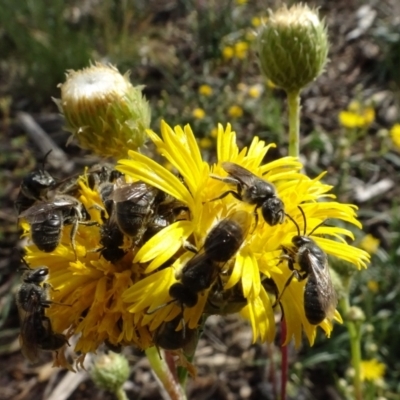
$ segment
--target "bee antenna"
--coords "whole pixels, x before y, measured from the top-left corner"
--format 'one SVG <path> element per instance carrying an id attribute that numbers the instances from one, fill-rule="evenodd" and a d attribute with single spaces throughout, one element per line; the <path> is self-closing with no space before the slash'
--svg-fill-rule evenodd
<path id="1" fill-rule="evenodd" d="M 50 149 L 44 156 L 43 158 L 42 165 L 43 171 L 45 168 L 45 164 L 48 157 L 53 150 L 54 149 Z"/>
<path id="2" fill-rule="evenodd" d="M 303 207 L 298 206 L 298 208 L 300 211 L 303 217 L 304 223 L 304 235 L 306 235 L 307 230 L 306 217 L 304 212 L 302 208 Z"/>
<path id="3" fill-rule="evenodd" d="M 25 260 L 23 251 L 19 250 L 21 249 L 14 248 L 14 250 L 18 253 L 20 260 L 24 265 L 26 267 L 22 268 L 18 268 L 18 270 L 29 270 L 31 269 L 29 265 L 26 260 Z"/>
<path id="4" fill-rule="evenodd" d="M 286 216 L 293 222 L 296 227 L 298 232 L 298 236 L 301 236 L 299 225 L 297 223 L 289 214 L 285 213 Z"/>
<path id="5" fill-rule="evenodd" d="M 308 236 L 311 236 L 318 228 L 326 223 L 326 220 L 323 221 L 313 228 L 313 229 L 309 234 Z"/>

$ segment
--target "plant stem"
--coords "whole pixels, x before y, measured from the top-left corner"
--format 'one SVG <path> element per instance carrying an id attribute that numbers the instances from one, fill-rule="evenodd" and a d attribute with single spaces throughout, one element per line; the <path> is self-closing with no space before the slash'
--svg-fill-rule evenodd
<path id="1" fill-rule="evenodd" d="M 122 387 L 122 385 L 120 388 L 115 391 L 115 394 L 118 400 L 128 400 L 128 398 L 125 391 Z"/>
<path id="2" fill-rule="evenodd" d="M 289 156 L 298 157 L 300 153 L 300 91 L 287 92 L 288 100 L 289 128 Z"/>
<path id="3" fill-rule="evenodd" d="M 281 322 L 281 353 L 282 357 L 281 370 L 281 388 L 280 399 L 282 400 L 286 400 L 286 388 L 288 376 L 288 347 L 286 343 L 285 345 L 287 333 L 286 321 L 284 317 Z"/>
<path id="4" fill-rule="evenodd" d="M 176 380 L 164 359 L 160 357 L 159 353 L 155 346 L 148 348 L 145 352 L 147 357 L 150 363 L 151 367 L 158 378 L 160 383 L 162 387 L 169 395 L 171 400 L 186 400 L 186 395 L 184 392 L 182 387 L 178 384 Z"/>
<path id="5" fill-rule="evenodd" d="M 354 369 L 354 376 L 353 381 L 355 400 L 363 400 L 361 374 L 361 328 L 360 324 L 355 321 L 349 320 L 350 304 L 348 294 L 349 293 L 350 279 L 344 279 L 343 283 L 346 290 L 347 295 L 340 300 L 340 305 L 345 319 L 345 323 L 350 336 L 351 360 L 352 366 Z"/>

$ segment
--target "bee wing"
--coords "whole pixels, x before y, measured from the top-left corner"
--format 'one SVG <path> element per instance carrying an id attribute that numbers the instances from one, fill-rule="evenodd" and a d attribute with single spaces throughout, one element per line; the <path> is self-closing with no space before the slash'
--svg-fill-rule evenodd
<path id="1" fill-rule="evenodd" d="M 309 252 L 308 256 L 313 275 L 316 282 L 316 288 L 318 296 L 319 301 L 326 313 L 328 319 L 332 319 L 337 303 L 337 296 L 333 286 L 331 278 L 327 258 L 323 264 L 314 254 L 310 253 Z M 308 279 L 312 278 L 310 275 Z"/>
<path id="2" fill-rule="evenodd" d="M 254 185 L 254 182 L 258 177 L 246 169 L 242 167 L 241 166 L 231 162 L 223 162 L 222 165 L 223 169 L 232 177 L 236 179 L 241 183 L 246 186 L 250 187 L 250 186 Z"/>
<path id="3" fill-rule="evenodd" d="M 113 201 L 119 202 L 131 200 L 137 200 L 141 198 L 150 192 L 154 193 L 154 196 L 157 192 L 157 189 L 143 182 L 136 182 L 131 184 L 126 184 L 122 186 L 114 188 L 114 189 L 110 197 Z"/>
<path id="4" fill-rule="evenodd" d="M 49 202 L 41 202 L 35 204 L 31 207 L 20 214 L 18 218 L 25 218 L 31 223 L 40 223 L 45 221 L 48 219 L 48 215 L 51 211 L 52 213 L 56 210 L 61 207 Z"/>
<path id="5" fill-rule="evenodd" d="M 39 345 L 38 347 L 39 339 L 37 329 L 35 329 L 35 321 L 33 312 L 28 312 L 24 311 L 21 307 L 19 307 L 20 325 L 20 330 L 19 341 L 23 355 L 31 362 L 33 363 L 38 360 L 39 352 Z"/>

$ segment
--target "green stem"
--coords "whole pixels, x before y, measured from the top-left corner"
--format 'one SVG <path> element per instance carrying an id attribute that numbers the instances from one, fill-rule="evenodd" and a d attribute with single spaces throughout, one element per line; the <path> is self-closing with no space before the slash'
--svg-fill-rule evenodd
<path id="1" fill-rule="evenodd" d="M 125 391 L 122 387 L 122 385 L 120 388 L 115 391 L 115 394 L 118 400 L 128 400 L 128 398 Z"/>
<path id="2" fill-rule="evenodd" d="M 355 400 L 362 400 L 363 398 L 362 390 L 361 371 L 361 359 L 362 361 L 361 352 L 361 328 L 360 324 L 354 321 L 349 320 L 350 304 L 348 296 L 350 283 L 350 279 L 344 281 L 344 286 L 347 290 L 346 291 L 347 295 L 340 300 L 340 305 L 345 319 L 345 323 L 350 337 L 351 359 L 352 365 L 354 369 L 354 376 L 353 381 Z"/>
<path id="3" fill-rule="evenodd" d="M 158 378 L 161 384 L 163 389 L 167 392 L 172 400 L 186 400 L 186 395 L 184 392 L 182 387 L 178 384 L 176 380 L 164 359 L 160 357 L 160 355 L 156 347 L 149 347 L 145 352 L 151 366 L 154 372 Z"/>
<path id="4" fill-rule="evenodd" d="M 298 157 L 300 153 L 300 91 L 287 92 L 288 100 L 289 128 L 289 156 Z"/>

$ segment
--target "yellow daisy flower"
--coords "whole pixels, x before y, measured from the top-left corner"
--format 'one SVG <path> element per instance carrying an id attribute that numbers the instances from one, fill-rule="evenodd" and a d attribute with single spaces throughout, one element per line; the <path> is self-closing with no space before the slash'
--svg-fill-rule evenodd
<path id="1" fill-rule="evenodd" d="M 390 130 L 390 135 L 393 142 L 398 149 L 400 148 L 400 124 L 398 123 L 396 124 L 394 124 L 392 128 Z"/>
<path id="2" fill-rule="evenodd" d="M 361 361 L 361 377 L 362 381 L 376 381 L 380 379 L 384 376 L 386 368 L 385 364 L 382 363 L 375 359 L 371 359 L 373 360 L 365 360 Z"/>
<path id="3" fill-rule="evenodd" d="M 363 106 L 360 102 L 354 101 L 349 104 L 348 110 L 339 112 L 339 121 L 342 126 L 348 128 L 366 128 L 374 122 L 375 118 L 375 111 L 373 107 L 369 106 Z"/>
<path id="4" fill-rule="evenodd" d="M 169 288 L 180 280 L 181 271 L 192 256 L 189 252 L 179 253 L 185 241 L 192 240 L 198 249 L 202 249 L 207 234 L 217 222 L 229 217 L 232 212 L 240 210 L 252 213 L 255 207 L 238 201 L 230 195 L 212 202 L 227 190 L 225 182 L 211 177 L 227 175 L 221 163 L 228 160 L 241 166 L 274 184 L 279 196 L 286 206 L 286 212 L 294 218 L 300 226 L 305 226 L 297 206 L 301 205 L 307 217 L 308 232 L 327 219 L 341 219 L 359 227 L 354 206 L 333 202 L 316 202 L 334 196 L 328 193 L 331 187 L 320 182 L 322 175 L 312 180 L 299 172 L 303 166 L 293 157 L 285 157 L 269 164 L 260 165 L 270 146 L 255 137 L 250 146 L 240 151 L 236 144 L 236 136 L 229 126 L 224 130 L 220 124 L 218 128 L 217 149 L 218 162 L 211 167 L 203 161 L 190 126 L 171 128 L 163 122 L 161 126 L 161 138 L 149 130 L 149 137 L 167 160 L 176 167 L 183 180 L 178 179 L 149 158 L 136 152 L 130 152 L 131 160 L 120 160 L 118 170 L 134 179 L 140 180 L 170 194 L 187 205 L 192 220 L 176 222 L 144 244 L 135 257 L 134 262 L 147 263 L 146 278 L 125 291 L 123 298 L 129 310 L 138 317 L 142 325 L 148 325 L 150 330 L 155 329 L 165 320 L 170 320 L 180 313 L 181 307 L 169 293 Z M 282 246 L 292 247 L 291 239 L 297 234 L 297 227 L 288 219 L 284 223 L 272 227 L 260 220 L 245 239 L 234 259 L 224 267 L 225 272 L 221 277 L 224 290 L 240 287 L 246 303 L 240 314 L 251 322 L 255 339 L 273 340 L 274 333 L 273 302 L 263 281 L 270 278 L 276 283 L 278 294 L 282 292 L 291 274 L 286 262 L 279 259 L 282 254 Z M 304 312 L 303 294 L 305 282 L 293 280 L 288 286 L 280 300 L 288 327 L 287 343 L 293 338 L 298 346 L 303 330 L 312 344 L 314 340 L 317 327 L 309 323 Z M 343 228 L 321 226 L 316 233 L 330 236 L 334 239 L 313 237 L 320 247 L 327 253 L 364 268 L 370 257 L 364 251 L 348 245 L 343 236 L 352 237 L 351 232 Z M 210 288 L 199 294 L 199 301 L 192 307 L 184 307 L 183 317 L 189 328 L 197 327 L 207 301 Z M 320 325 L 328 335 L 332 328 L 331 321 L 326 319 Z M 175 254 L 175 262 L 169 267 L 158 269 Z M 337 311 L 334 316 L 340 321 Z"/>
<path id="5" fill-rule="evenodd" d="M 197 119 L 203 119 L 205 116 L 206 115 L 204 110 L 201 108 L 195 108 L 192 112 L 193 117 Z"/>
<path id="6" fill-rule="evenodd" d="M 172 197 L 182 211 L 171 223 L 141 241 L 126 235 L 118 246 L 118 256 L 114 261 L 106 251 L 105 238 L 109 210 L 102 196 L 103 185 L 90 182 L 90 172 L 79 177 L 74 195 L 90 214 L 91 225 L 79 224 L 74 240 L 75 250 L 71 242 L 71 225 L 64 226 L 60 243 L 52 253 L 42 252 L 33 244 L 26 247 L 26 259 L 33 269 L 45 264 L 49 270 L 49 295 L 54 302 L 46 312 L 55 333 L 79 334 L 75 350 L 83 355 L 95 351 L 103 343 L 115 346 L 134 345 L 142 349 L 155 345 L 167 322 L 180 321 L 177 329 L 185 329 L 187 336 L 198 328 L 204 315 L 238 313 L 251 324 L 254 339 L 273 341 L 275 334 L 275 311 L 282 310 L 287 326 L 286 344 L 293 339 L 299 346 L 303 331 L 312 345 L 318 325 L 329 335 L 332 329 L 332 318 L 341 321 L 338 311 L 327 314 L 320 324 L 310 324 L 305 312 L 304 288 L 310 280 L 292 278 L 291 266 L 299 271 L 301 266 L 288 257 L 288 252 L 295 252 L 294 238 L 298 233 L 297 224 L 301 232 L 308 234 L 317 226 L 311 237 L 324 252 L 354 264 L 359 268 L 365 267 L 370 257 L 366 252 L 348 244 L 346 238 L 352 239 L 351 231 L 333 225 L 336 218 L 360 227 L 354 206 L 335 202 L 329 186 L 320 182 L 324 174 L 312 179 L 301 173 L 302 165 L 295 157 L 285 157 L 263 165 L 263 159 L 273 144 L 267 145 L 255 136 L 248 148 L 238 149 L 235 135 L 229 124 L 225 129 L 219 124 L 216 138 L 217 160 L 212 166 L 203 159 L 198 144 L 190 126 L 172 128 L 162 121 L 160 137 L 152 131 L 146 131 L 157 150 L 165 159 L 168 169 L 140 152 L 129 151 L 130 158 L 120 160 L 116 169 L 124 176 L 112 182 L 113 204 L 121 200 L 114 193 L 136 184 L 148 185 L 149 190 L 157 189 Z M 287 217 L 272 226 L 261 217 L 255 218 L 255 206 L 235 198 L 236 188 L 229 176 L 226 161 L 244 168 L 257 179 L 267 180 L 276 190 L 276 197 L 283 202 Z M 25 221 L 22 225 L 29 236 L 30 227 Z M 229 239 L 235 250 L 225 247 Z M 224 239 L 213 244 L 215 237 Z"/>
<path id="7" fill-rule="evenodd" d="M 234 105 L 230 107 L 228 111 L 228 115 L 233 118 L 239 118 L 243 116 L 243 111 L 242 107 L 241 107 L 237 105 Z"/>
<path id="8" fill-rule="evenodd" d="M 213 89 L 208 85 L 204 84 L 200 86 L 198 90 L 199 94 L 203 95 L 207 97 L 211 96 L 213 92 Z"/>

